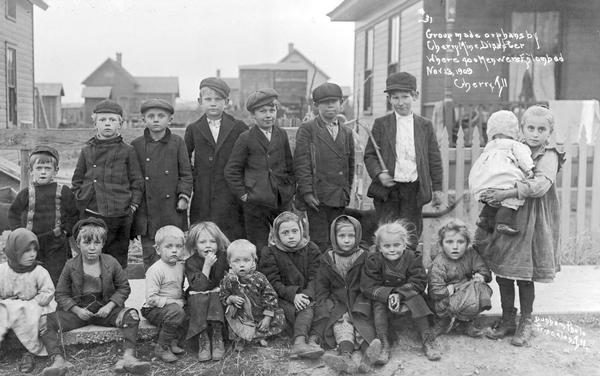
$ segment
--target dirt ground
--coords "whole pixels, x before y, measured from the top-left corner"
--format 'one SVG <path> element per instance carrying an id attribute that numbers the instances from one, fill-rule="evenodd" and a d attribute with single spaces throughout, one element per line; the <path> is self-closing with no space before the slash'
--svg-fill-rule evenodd
<path id="1" fill-rule="evenodd" d="M 443 355 L 442 361 L 429 362 L 422 353 L 415 331 L 401 327 L 408 325 L 407 321 L 398 323 L 398 342 L 393 345 L 391 361 L 385 366 L 373 369 L 369 374 L 397 376 L 421 375 L 436 376 L 470 376 L 485 375 L 496 376 L 515 375 L 538 376 L 600 376 L 600 317 L 594 316 L 572 319 L 537 317 L 534 336 L 529 347 L 519 348 L 510 345 L 509 339 L 494 341 L 486 339 L 475 339 L 452 333 L 439 338 Z M 193 344 L 188 344 L 188 354 L 184 355 L 174 364 L 166 365 L 153 357 L 153 345 L 150 341 L 139 344 L 138 353 L 139 357 L 153 363 L 149 374 L 158 376 L 197 375 L 211 376 L 215 375 L 267 375 L 332 376 L 337 374 L 318 360 L 290 360 L 289 355 L 290 346 L 285 339 L 277 339 L 270 342 L 267 348 L 252 346 L 239 354 L 228 351 L 224 360 L 219 362 L 198 363 Z M 83 347 L 76 346 L 67 348 L 69 359 L 75 366 L 69 375 L 113 375 L 112 369 L 120 354 L 120 344 L 112 344 Z M 20 352 L 3 350 L 0 355 L 0 375 L 18 375 L 18 363 Z M 48 359 L 38 358 L 36 369 L 32 374 L 39 374 L 48 363 Z M 355 354 L 356 360 L 360 360 L 360 354 Z"/>

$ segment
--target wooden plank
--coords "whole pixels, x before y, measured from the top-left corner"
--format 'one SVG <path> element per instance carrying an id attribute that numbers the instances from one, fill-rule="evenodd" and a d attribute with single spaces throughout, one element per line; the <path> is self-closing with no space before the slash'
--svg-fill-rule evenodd
<path id="1" fill-rule="evenodd" d="M 437 139 L 442 141 L 439 146 L 441 152 L 443 172 L 442 187 L 442 191 L 447 194 L 449 189 L 449 168 L 450 164 L 449 149 L 449 141 L 446 127 L 442 127 L 441 135 L 438 136 Z"/>
<path id="2" fill-rule="evenodd" d="M 581 136 L 579 140 L 579 144 L 580 156 L 578 172 L 578 177 L 577 210 L 577 244 L 579 245 L 586 230 L 585 218 L 586 208 L 586 189 L 585 191 L 586 183 L 587 163 L 584 161 L 587 161 L 587 139 L 585 127 L 582 127 Z"/>
<path id="3" fill-rule="evenodd" d="M 19 158 L 20 156 L 20 188 L 21 190 L 27 187 L 28 187 L 29 183 L 29 150 L 25 149 L 21 149 L 19 153 L 20 153 Z"/>
<path id="4" fill-rule="evenodd" d="M 481 210 L 482 205 L 479 201 L 474 200 L 471 194 L 468 201 L 467 200 L 469 218 L 468 222 L 474 223 L 478 216 Z M 479 129 L 475 127 L 472 135 L 471 160 L 476 161 L 481 154 L 482 150 L 479 141 L 480 140 Z"/>
<path id="5" fill-rule="evenodd" d="M 600 130 L 596 129 L 594 140 L 594 153 L 593 170 L 592 193 L 591 222 L 592 234 L 598 241 L 600 237 Z"/>
<path id="6" fill-rule="evenodd" d="M 456 197 L 457 199 L 463 196 L 464 192 L 465 176 L 465 168 L 464 164 L 465 160 L 464 139 L 464 133 L 461 126 L 459 129 L 457 141 L 456 146 L 456 166 L 455 187 Z M 464 216 L 464 202 L 461 200 L 455 209 L 457 216 Z"/>
<path id="7" fill-rule="evenodd" d="M 570 223 L 571 201 L 571 193 L 572 159 L 573 150 L 576 146 L 571 144 L 571 134 L 568 133 L 565 150 L 566 151 L 565 160 L 562 170 L 562 179 L 560 207 L 560 218 L 562 219 L 560 222 L 560 242 L 561 244 L 559 249 L 563 250 L 570 245 Z"/>

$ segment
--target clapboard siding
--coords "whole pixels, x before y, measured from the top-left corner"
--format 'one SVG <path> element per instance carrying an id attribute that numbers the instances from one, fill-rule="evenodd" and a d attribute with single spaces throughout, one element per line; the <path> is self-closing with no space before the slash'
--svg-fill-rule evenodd
<path id="1" fill-rule="evenodd" d="M 423 23 L 417 22 L 418 18 L 418 10 L 424 6 L 421 1 L 402 11 L 401 15 L 400 36 L 401 43 L 400 52 L 400 67 L 399 71 L 405 71 L 414 75 L 417 79 L 417 86 L 419 90 L 423 84 L 422 75 L 423 43 Z M 421 113 L 421 97 L 417 101 L 413 106 L 414 113 Z"/>
<path id="2" fill-rule="evenodd" d="M 29 1 L 17 1 L 17 14 L 16 21 L 9 20 L 5 16 L 5 12 L 4 1 L 0 6 L 0 49 L 1 53 L 0 60 L 0 128 L 7 128 L 7 109 L 6 54 L 6 45 L 16 49 L 17 58 L 17 119 L 19 124 L 26 123 L 33 123 L 33 90 L 34 84 L 33 29 L 33 6 Z"/>
<path id="3" fill-rule="evenodd" d="M 385 19 L 374 26 L 375 33 L 374 52 L 373 88 L 373 115 L 376 117 L 380 116 L 386 112 L 386 96 L 384 92 L 387 73 L 388 61 L 388 53 L 389 23 L 388 19 Z"/>

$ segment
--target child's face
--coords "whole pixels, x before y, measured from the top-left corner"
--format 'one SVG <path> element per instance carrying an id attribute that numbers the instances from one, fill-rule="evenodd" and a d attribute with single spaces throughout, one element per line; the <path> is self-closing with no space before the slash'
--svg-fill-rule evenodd
<path id="1" fill-rule="evenodd" d="M 545 144 L 550 136 L 552 131 L 548 122 L 544 117 L 540 116 L 527 116 L 524 123 L 522 127 L 522 131 L 526 142 L 530 147 L 536 147 Z"/>
<path id="2" fill-rule="evenodd" d="M 342 103 L 339 99 L 331 99 L 329 100 L 322 101 L 317 104 L 317 108 L 320 115 L 326 122 L 332 122 L 341 111 L 343 110 Z"/>
<path id="3" fill-rule="evenodd" d="M 336 238 L 338 246 L 342 251 L 346 252 L 351 250 L 354 248 L 356 241 L 356 235 L 354 227 L 350 225 L 345 225 L 338 230 L 336 234 Z"/>
<path id="4" fill-rule="evenodd" d="M 78 245 L 82 256 L 87 263 L 91 263 L 96 262 L 99 258 L 103 248 L 104 242 L 100 238 L 94 237 L 86 239 L 87 238 L 82 237 L 79 242 Z"/>
<path id="5" fill-rule="evenodd" d="M 180 237 L 170 235 L 165 237 L 161 243 L 156 245 L 157 251 L 162 261 L 170 265 L 175 265 L 179 259 L 184 247 L 184 239 Z"/>
<path id="6" fill-rule="evenodd" d="M 415 102 L 417 97 L 410 92 L 406 91 L 393 91 L 388 94 L 388 99 L 393 108 L 395 112 L 402 116 L 407 116 L 411 114 L 411 110 L 413 102 Z"/>
<path id="7" fill-rule="evenodd" d="M 171 114 L 164 110 L 156 108 L 151 108 L 146 111 L 143 115 L 143 119 L 149 131 L 154 134 L 162 134 L 169 125 L 173 118 Z"/>
<path id="8" fill-rule="evenodd" d="M 51 184 L 56 174 L 56 169 L 53 163 L 43 162 L 39 160 L 35 161 L 31 168 L 32 180 L 35 183 L 39 185 L 47 184 Z"/>
<path id="9" fill-rule="evenodd" d="M 197 251 L 199 255 L 204 259 L 208 254 L 217 252 L 217 242 L 215 238 L 206 231 L 202 231 L 199 235 L 196 244 Z"/>
<path id="10" fill-rule="evenodd" d="M 222 114 L 227 103 L 227 99 L 221 97 L 219 94 L 212 90 L 204 90 L 200 94 L 198 101 L 202 109 L 205 113 L 209 119 L 213 119 L 215 120 L 221 118 Z"/>
<path id="11" fill-rule="evenodd" d="M 36 244 L 30 244 L 29 248 L 22 254 L 19 263 L 22 266 L 28 267 L 32 265 L 35 262 L 37 254 L 37 249 L 35 245 Z"/>
<path id="12" fill-rule="evenodd" d="M 259 128 L 266 130 L 272 128 L 275 123 L 277 110 L 276 106 L 272 105 L 267 105 L 260 107 L 253 112 L 253 116 Z"/>
<path id="13" fill-rule="evenodd" d="M 97 131 L 97 137 L 100 139 L 110 139 L 116 137 L 122 125 L 122 119 L 120 115 L 112 113 L 96 113 L 95 127 Z"/>
<path id="14" fill-rule="evenodd" d="M 279 226 L 278 233 L 279 238 L 283 244 L 288 247 L 294 247 L 298 245 L 301 239 L 301 234 L 300 229 L 298 223 L 292 221 L 284 222 Z"/>
<path id="15" fill-rule="evenodd" d="M 393 261 L 400 259 L 404 252 L 406 248 L 406 242 L 402 235 L 398 233 L 390 233 L 382 232 L 380 236 L 379 245 L 378 247 L 384 258 L 388 260 Z"/>
<path id="16" fill-rule="evenodd" d="M 444 252 L 449 259 L 453 260 L 458 260 L 465 254 L 468 243 L 467 239 L 460 233 L 455 231 L 448 231 L 444 236 L 442 243 L 442 247 Z"/>
<path id="17" fill-rule="evenodd" d="M 252 252 L 243 250 L 237 250 L 231 254 L 229 259 L 229 263 L 233 272 L 237 275 L 244 276 L 252 272 L 255 268 L 255 261 Z"/>

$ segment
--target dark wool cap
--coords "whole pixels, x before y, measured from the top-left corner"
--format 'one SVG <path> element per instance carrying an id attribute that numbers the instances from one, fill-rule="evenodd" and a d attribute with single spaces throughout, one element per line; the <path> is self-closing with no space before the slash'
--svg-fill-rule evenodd
<path id="1" fill-rule="evenodd" d="M 207 87 L 213 90 L 218 93 L 221 97 L 225 99 L 229 97 L 230 89 L 225 81 L 217 77 L 210 77 L 202 80 L 199 88 Z"/>
<path id="2" fill-rule="evenodd" d="M 123 115 L 123 110 L 121 106 L 116 102 L 112 100 L 108 99 L 106 99 L 96 104 L 96 105 L 93 110 L 93 113 L 112 113 L 117 114 L 121 116 Z"/>
<path id="3" fill-rule="evenodd" d="M 340 87 L 336 84 L 332 83 L 324 83 L 317 87 L 313 90 L 312 95 L 313 102 L 317 103 L 328 100 L 335 99 L 342 99 L 343 97 L 342 91 Z"/>
<path id="4" fill-rule="evenodd" d="M 406 72 L 401 72 L 390 75 L 386 80 L 386 89 L 383 91 L 386 93 L 393 91 L 417 91 L 417 86 L 416 77 Z"/>
<path id="5" fill-rule="evenodd" d="M 108 230 L 108 228 L 106 224 L 103 219 L 93 217 L 89 217 L 84 219 L 80 220 L 74 225 L 73 230 L 73 235 L 74 239 L 78 239 L 77 238 L 80 228 L 86 225 L 92 225 L 100 227 L 102 227 L 106 230 Z"/>
<path id="6" fill-rule="evenodd" d="M 267 105 L 272 105 L 274 101 L 278 99 L 278 92 L 271 88 L 264 88 L 266 89 L 261 89 L 254 92 L 250 94 L 248 98 L 246 103 L 246 107 L 249 112 L 253 112 L 256 109 L 262 106 Z"/>
<path id="7" fill-rule="evenodd" d="M 141 109 L 140 111 L 143 115 L 147 110 L 152 109 L 161 109 L 171 114 L 171 115 L 174 114 L 174 109 L 172 105 L 167 101 L 163 99 L 157 98 L 152 98 L 154 99 L 149 99 L 144 101 L 141 105 Z"/>
<path id="8" fill-rule="evenodd" d="M 46 145 L 36 145 L 32 150 L 30 154 L 30 157 L 35 154 L 46 154 L 51 156 L 55 159 L 58 164 L 59 160 L 59 155 L 58 151 L 54 148 L 50 146 Z"/>

